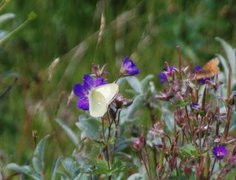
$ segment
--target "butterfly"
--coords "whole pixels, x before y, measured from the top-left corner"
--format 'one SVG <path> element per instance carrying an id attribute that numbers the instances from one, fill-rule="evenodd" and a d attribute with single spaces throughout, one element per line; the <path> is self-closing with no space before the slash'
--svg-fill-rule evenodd
<path id="1" fill-rule="evenodd" d="M 119 86 L 115 83 L 109 83 L 111 84 L 106 84 L 95 88 L 90 91 L 89 96 L 89 112 L 92 117 L 101 117 L 107 112 L 109 104 L 110 104 L 117 94 L 119 90 Z"/>
<path id="2" fill-rule="evenodd" d="M 200 79 L 209 78 L 214 76 L 218 74 L 219 73 L 219 69 L 218 64 L 219 66 L 219 60 L 217 58 L 213 58 L 215 59 L 212 59 L 208 62 L 197 72 L 196 73 L 194 77 L 194 79 L 198 79 L 196 80 Z"/>

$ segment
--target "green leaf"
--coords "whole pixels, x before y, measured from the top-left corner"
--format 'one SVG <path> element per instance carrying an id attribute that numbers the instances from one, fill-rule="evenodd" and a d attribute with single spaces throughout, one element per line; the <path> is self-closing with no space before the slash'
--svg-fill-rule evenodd
<path id="1" fill-rule="evenodd" d="M 78 163 L 81 170 L 81 172 L 91 172 L 91 170 L 92 166 L 89 158 L 87 158 L 91 156 L 88 154 L 83 154 L 85 155 L 79 154 L 77 154 L 76 157 Z M 94 151 L 94 148 L 93 149 Z"/>
<path id="2" fill-rule="evenodd" d="M 131 174 L 133 175 L 129 176 L 127 180 L 145 180 L 144 176 L 143 175 L 139 173 L 134 173 L 136 174 Z"/>
<path id="3" fill-rule="evenodd" d="M 112 175 L 114 173 L 115 173 L 127 172 L 131 169 L 125 165 L 124 165 L 123 161 L 122 161 L 118 159 L 117 159 L 115 163 L 113 165 L 112 169 L 110 173 Z"/>
<path id="4" fill-rule="evenodd" d="M 57 173 L 60 178 L 60 180 L 69 180 L 72 178 L 68 177 L 70 176 L 65 173 L 67 172 L 63 172 L 59 170 L 58 171 Z"/>
<path id="5" fill-rule="evenodd" d="M 226 78 L 229 72 L 227 63 L 226 59 L 222 56 L 223 55 L 217 54 L 217 56 L 221 63 L 223 67 L 224 71 L 224 78 Z"/>
<path id="6" fill-rule="evenodd" d="M 146 76 L 141 82 L 141 86 L 142 92 L 145 92 L 148 87 L 148 85 L 149 81 L 153 79 L 154 77 L 154 75 L 150 75 L 150 74 Z"/>
<path id="7" fill-rule="evenodd" d="M 59 157 L 59 159 L 58 157 L 54 163 L 53 167 L 51 180 L 56 180 L 56 176 L 59 165 L 59 163 L 62 158 L 63 157 Z"/>
<path id="8" fill-rule="evenodd" d="M 190 99 L 186 99 L 184 100 L 180 100 L 176 101 L 176 106 L 183 107 L 190 105 Z"/>
<path id="9" fill-rule="evenodd" d="M 13 170 L 20 173 L 30 176 L 32 179 L 37 180 L 41 180 L 41 175 L 39 174 L 35 171 L 34 171 L 32 167 L 26 165 L 22 166 L 20 166 L 14 163 L 11 163 L 7 165 L 6 168 L 9 169 Z"/>
<path id="10" fill-rule="evenodd" d="M 169 111 L 170 110 L 166 108 L 168 107 L 162 106 L 161 111 L 162 109 L 162 115 L 161 119 L 163 119 L 166 125 L 169 130 L 169 131 L 173 132 L 174 128 L 174 118 L 173 113 Z"/>
<path id="11" fill-rule="evenodd" d="M 192 156 L 196 157 L 199 156 L 199 153 L 197 149 L 191 144 L 188 144 L 184 145 L 182 148 L 181 146 L 179 150 L 180 156 L 182 156 L 184 158 L 192 157 Z"/>
<path id="12" fill-rule="evenodd" d="M 15 14 L 11 13 L 6 13 L 1 15 L 0 16 L 0 24 L 4 23 L 4 22 L 12 19 L 15 18 Z"/>
<path id="13" fill-rule="evenodd" d="M 76 135 L 65 123 L 58 119 L 56 119 L 56 121 L 61 127 L 67 135 L 69 138 L 74 144 L 75 145 L 77 146 L 79 143 L 79 141 Z"/>
<path id="14" fill-rule="evenodd" d="M 221 43 L 222 47 L 223 47 L 226 54 L 227 58 L 230 63 L 231 68 L 232 70 L 232 74 L 234 78 L 236 75 L 236 58 L 235 51 L 227 42 L 222 39 L 218 37 L 214 38 Z"/>
<path id="15" fill-rule="evenodd" d="M 97 120 L 93 118 L 82 115 L 79 118 L 79 122 L 76 122 L 76 126 L 81 130 L 81 135 L 82 137 L 86 137 L 92 139 L 98 139 L 99 137 L 99 126 L 100 122 Z"/>
<path id="16" fill-rule="evenodd" d="M 46 143 L 49 137 L 49 135 L 46 136 L 41 140 L 40 141 L 36 147 L 36 148 L 33 154 L 32 163 L 34 168 L 37 173 L 41 174 L 43 170 L 44 166 L 44 156 Z"/>
<path id="17" fill-rule="evenodd" d="M 142 94 L 142 89 L 140 81 L 134 76 L 128 76 L 130 77 L 126 77 L 126 79 L 129 84 L 132 88 L 137 94 Z"/>
<path id="18" fill-rule="evenodd" d="M 236 175 L 236 168 L 231 168 L 233 169 L 230 169 L 229 173 L 225 176 L 225 180 L 231 180 L 235 179 Z"/>
<path id="19" fill-rule="evenodd" d="M 20 74 L 19 74 L 15 72 L 9 71 L 5 71 L 7 72 L 0 73 L 0 77 L 12 77 L 16 78 L 20 77 Z"/>
<path id="20" fill-rule="evenodd" d="M 120 117 L 121 121 L 120 119 L 121 124 L 129 120 L 133 120 L 136 117 L 135 114 L 139 107 L 142 102 L 143 95 L 139 95 L 135 96 L 135 97 L 132 103 L 129 107 L 122 109 L 120 116 Z"/>
<path id="21" fill-rule="evenodd" d="M 73 179 L 79 175 L 80 174 L 80 170 L 78 165 L 75 160 L 74 160 L 71 158 L 64 158 L 66 159 L 61 159 L 62 165 L 68 174 L 70 174 L 71 178 Z"/>
<path id="22" fill-rule="evenodd" d="M 107 174 L 111 171 L 110 170 L 106 161 L 102 160 L 96 160 L 92 163 L 94 163 L 95 168 L 92 173 L 96 175 L 99 175 L 104 174 L 109 175 Z"/>
<path id="23" fill-rule="evenodd" d="M 91 179 L 91 175 L 83 173 L 81 173 L 76 177 L 74 177 L 76 178 L 72 180 L 90 180 Z M 94 179 L 95 179 L 95 178 L 94 177 Z"/>

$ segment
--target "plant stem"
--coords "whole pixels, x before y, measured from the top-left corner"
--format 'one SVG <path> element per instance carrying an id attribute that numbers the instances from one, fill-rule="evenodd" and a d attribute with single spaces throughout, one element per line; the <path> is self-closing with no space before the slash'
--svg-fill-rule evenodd
<path id="1" fill-rule="evenodd" d="M 153 127 L 156 122 L 155 119 L 155 114 L 153 113 L 153 109 L 151 105 L 150 104 L 149 102 L 147 105 L 147 106 L 149 110 L 150 114 L 150 117 L 152 124 Z M 153 158 L 155 169 L 157 166 L 157 157 L 156 156 L 157 152 L 155 148 L 152 148 Z M 156 176 L 156 172 L 155 170 L 155 174 Z"/>
<path id="2" fill-rule="evenodd" d="M 36 14 L 32 12 L 33 13 L 29 14 L 27 19 L 21 24 L 13 30 L 10 32 L 0 40 L 0 46 L 4 44 L 2 43 L 4 43 L 11 37 L 16 33 L 22 29 L 31 21 L 36 18 Z"/>
<path id="3" fill-rule="evenodd" d="M 224 140 L 227 140 L 229 130 L 231 117 L 231 112 L 232 108 L 229 104 L 228 106 L 226 118 L 226 123 L 224 131 Z"/>
<path id="4" fill-rule="evenodd" d="M 187 123 L 189 127 L 190 130 L 190 134 L 193 138 L 193 131 L 190 123 L 190 119 L 188 113 L 187 106 L 185 106 L 185 110 L 187 118 Z"/>
<path id="5" fill-rule="evenodd" d="M 105 124 L 105 120 L 106 119 L 102 118 L 102 126 L 103 136 L 105 144 L 106 154 L 107 152 L 107 158 L 105 158 L 107 162 L 109 169 L 110 171 L 112 168 L 112 154 L 109 143 L 110 138 L 110 134 L 112 125 L 112 122 L 110 118 L 109 113 L 107 113 L 105 117 L 107 117 L 107 119 L 109 123 L 108 131 L 108 135 L 106 139 L 104 124 Z M 112 175 L 108 176 L 108 179 L 110 180 L 112 177 Z"/>
<path id="6" fill-rule="evenodd" d="M 227 83 L 227 101 L 226 99 L 227 103 L 227 112 L 226 123 L 224 131 L 224 140 L 227 140 L 229 128 L 230 126 L 231 114 L 231 110 L 232 108 L 229 101 L 230 101 L 231 89 L 231 81 L 232 71 L 229 61 L 227 61 L 228 69 L 229 71 Z"/>
<path id="7" fill-rule="evenodd" d="M 210 174 L 209 178 L 210 176 L 211 178 L 212 173 L 213 173 L 216 161 L 216 159 L 214 159 L 214 160 Z"/>
<path id="8" fill-rule="evenodd" d="M 144 165 L 148 175 L 149 179 L 151 180 L 151 175 L 146 163 L 146 161 L 143 157 L 142 150 L 140 153 L 140 158 Z"/>
<path id="9" fill-rule="evenodd" d="M 180 46 L 176 46 L 178 53 L 178 61 L 179 71 L 180 79 L 182 79 L 182 60 L 181 53 Z"/>

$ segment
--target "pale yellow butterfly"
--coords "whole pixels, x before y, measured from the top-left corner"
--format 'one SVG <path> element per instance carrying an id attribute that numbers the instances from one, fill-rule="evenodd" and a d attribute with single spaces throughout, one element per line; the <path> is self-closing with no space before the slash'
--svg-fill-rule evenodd
<path id="1" fill-rule="evenodd" d="M 110 104 L 117 94 L 119 90 L 119 86 L 118 85 L 114 83 L 109 83 L 111 84 L 106 84 L 93 89 L 89 92 L 89 112 L 92 117 L 101 117 L 107 112 L 109 104 Z"/>

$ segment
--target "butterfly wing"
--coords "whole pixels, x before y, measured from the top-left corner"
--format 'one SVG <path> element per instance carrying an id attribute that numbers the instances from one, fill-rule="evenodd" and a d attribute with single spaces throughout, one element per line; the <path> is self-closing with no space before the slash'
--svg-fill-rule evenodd
<path id="1" fill-rule="evenodd" d="M 96 117 L 102 117 L 107 111 L 108 106 L 114 98 L 115 96 L 118 92 L 118 85 L 114 83 L 110 83 L 112 84 L 108 84 L 100 86 L 91 90 L 89 94 L 89 111 L 91 116 Z"/>
<path id="2" fill-rule="evenodd" d="M 92 117 L 101 117 L 106 113 L 108 105 L 107 105 L 105 97 L 99 92 L 94 89 L 90 91 L 89 96 L 89 112 Z"/>
<path id="3" fill-rule="evenodd" d="M 195 78 L 198 79 L 209 78 L 214 76 L 219 73 L 219 69 L 218 64 L 219 66 L 219 60 L 216 58 L 215 58 L 211 60 L 206 64 L 204 65 L 200 71 L 195 74 Z"/>
<path id="4" fill-rule="evenodd" d="M 117 94 L 119 90 L 119 86 L 118 85 L 114 83 L 109 83 L 111 84 L 106 84 L 98 87 L 94 89 L 96 90 L 96 91 L 101 93 L 104 97 L 106 101 L 107 104 L 109 105 L 114 98 L 116 94 Z"/>

